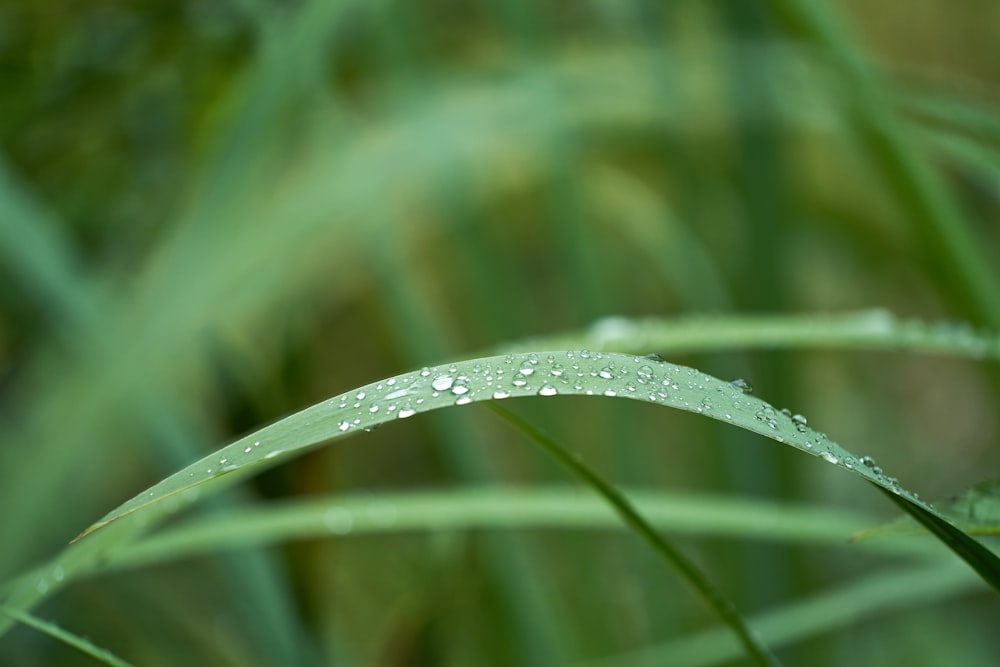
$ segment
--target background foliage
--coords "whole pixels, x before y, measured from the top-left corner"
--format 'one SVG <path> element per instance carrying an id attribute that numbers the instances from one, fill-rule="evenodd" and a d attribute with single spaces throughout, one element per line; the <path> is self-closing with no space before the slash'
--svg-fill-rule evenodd
<path id="1" fill-rule="evenodd" d="M 448 2 L 8 2 L 0 4 L 0 508 L 0 581 L 36 565 L 119 502 L 244 432 L 326 397 L 405 370 L 477 354 L 518 338 L 619 323 L 610 316 L 837 312 L 878 306 L 904 315 L 1000 330 L 1000 124 L 997 120 L 1000 6 L 987 0 L 898 2 Z M 444 530 L 294 541 L 280 546 L 237 549 L 80 582 L 36 610 L 138 664 L 538 664 L 613 656 L 686 637 L 689 662 L 706 659 L 694 633 L 712 625 L 701 604 L 632 537 L 594 520 L 575 530 L 545 529 L 524 518 L 518 530 Z M 926 498 L 954 495 L 999 471 L 996 365 L 883 352 L 738 350 L 672 355 L 670 360 L 754 384 L 756 395 L 793 410 L 855 451 L 871 455 Z M 569 397 L 515 403 L 517 412 L 567 445 L 615 483 L 702 498 L 707 493 L 763 505 L 756 516 L 821 505 L 858 531 L 893 515 L 887 502 L 852 477 L 722 424 L 629 403 Z M 278 467 L 201 511 L 225 513 L 252 503 L 364 491 L 384 500 L 403 490 L 565 483 L 568 477 L 491 414 L 463 408 L 384 427 Z M 723 527 L 680 541 L 745 611 L 777 613 L 777 631 L 791 626 L 793 600 L 851 591 L 867 575 L 884 586 L 865 600 L 891 600 L 890 586 L 913 587 L 891 557 L 829 541 L 820 545 Z M 813 608 L 819 630 L 781 650 L 790 663 L 987 665 L 996 653 L 996 602 L 985 586 L 966 586 L 869 620 L 858 611 L 833 622 Z M 0 661 L 16 664 L 86 664 L 71 650 L 22 625 L 0 638 Z"/>

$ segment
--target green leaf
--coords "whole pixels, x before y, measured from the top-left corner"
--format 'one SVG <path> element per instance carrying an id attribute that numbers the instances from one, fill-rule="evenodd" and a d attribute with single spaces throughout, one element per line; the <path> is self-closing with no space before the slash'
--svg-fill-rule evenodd
<path id="1" fill-rule="evenodd" d="M 329 441 L 435 409 L 510 397 L 551 397 L 573 395 L 628 398 L 688 411 L 732 424 L 786 444 L 853 473 L 932 513 L 931 509 L 899 485 L 898 481 L 882 472 L 870 459 L 857 457 L 806 424 L 803 417 L 779 410 L 760 399 L 744 393 L 738 384 L 723 381 L 696 370 L 659 360 L 624 354 L 566 350 L 548 352 L 511 354 L 422 369 L 373 383 L 312 406 L 241 439 L 175 473 L 115 509 L 79 535 L 82 540 L 47 565 L 20 578 L 3 591 L 8 605 L 24 609 L 80 574 L 98 567 L 112 552 L 150 526 L 190 505 L 203 495 L 214 493 Z"/>

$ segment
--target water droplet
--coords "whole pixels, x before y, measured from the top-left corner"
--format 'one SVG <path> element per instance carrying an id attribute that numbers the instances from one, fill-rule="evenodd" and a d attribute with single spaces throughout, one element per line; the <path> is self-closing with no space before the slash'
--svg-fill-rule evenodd
<path id="1" fill-rule="evenodd" d="M 425 377 L 429 376 L 431 372 L 429 368 L 425 367 L 419 373 L 421 377 Z"/>
<path id="2" fill-rule="evenodd" d="M 395 400 L 410 394 L 411 392 L 409 389 L 403 388 L 395 391 L 385 396 L 385 400 Z"/>
<path id="3" fill-rule="evenodd" d="M 531 363 L 530 360 L 525 360 L 521 365 L 518 372 L 524 376 L 531 376 L 534 372 L 534 364 Z"/>
<path id="4" fill-rule="evenodd" d="M 660 362 L 664 362 L 666 360 L 660 354 L 654 353 L 650 353 L 642 356 L 642 358 Z"/>
<path id="5" fill-rule="evenodd" d="M 544 396 L 552 396 L 558 394 L 557 389 L 550 384 L 546 383 L 539 389 L 538 394 Z"/>
<path id="6" fill-rule="evenodd" d="M 522 377 L 512 379 L 512 384 L 517 387 L 523 387 L 527 385 L 527 380 Z"/>
<path id="7" fill-rule="evenodd" d="M 640 379 L 641 382 L 647 380 L 651 378 L 653 374 L 653 369 L 648 365 L 641 365 L 637 370 L 637 375 Z"/>
<path id="8" fill-rule="evenodd" d="M 243 449 L 244 453 L 249 453 L 252 451 L 252 447 L 248 446 L 247 447 Z"/>
<path id="9" fill-rule="evenodd" d="M 260 441 L 255 441 L 253 444 L 254 447 L 259 447 L 260 445 Z"/>
<path id="10" fill-rule="evenodd" d="M 65 577 L 65 571 L 61 565 L 57 565 L 53 570 L 52 574 L 52 578 L 57 582 L 63 581 Z"/>
<path id="11" fill-rule="evenodd" d="M 468 393 L 470 390 L 468 384 L 467 378 L 463 377 L 459 377 L 454 383 L 451 388 L 451 392 L 456 395 L 462 395 Z"/>
<path id="12" fill-rule="evenodd" d="M 378 412 L 380 407 L 377 403 L 373 403 L 369 408 L 368 412 L 373 414 Z"/>
<path id="13" fill-rule="evenodd" d="M 584 349 L 579 352 L 581 358 L 587 359 L 591 357 L 591 353 L 588 349 Z"/>
<path id="14" fill-rule="evenodd" d="M 353 527 L 354 521 L 353 516 L 349 510 L 339 507 L 332 507 L 324 513 L 323 518 L 324 524 L 329 531 L 335 534 L 342 535 L 349 533 Z"/>
<path id="15" fill-rule="evenodd" d="M 554 363 L 551 368 L 550 373 L 553 377 L 554 376 L 558 377 L 563 375 L 564 369 L 563 365 L 558 363 Z"/>
<path id="16" fill-rule="evenodd" d="M 389 378 L 386 382 L 386 386 L 391 386 L 395 385 L 397 381 L 396 378 Z"/>
<path id="17" fill-rule="evenodd" d="M 472 398 L 469 396 L 461 396 L 455 401 L 455 405 L 464 405 L 472 402 Z"/>
<path id="18" fill-rule="evenodd" d="M 780 411 L 782 415 L 787 416 L 785 417 L 791 418 L 792 416 L 790 409 L 786 408 L 782 408 Z"/>
<path id="19" fill-rule="evenodd" d="M 408 407 L 404 407 L 399 410 L 397 417 L 400 418 L 407 418 L 412 416 L 417 412 L 412 408 Z"/>
<path id="20" fill-rule="evenodd" d="M 45 578 L 40 578 L 36 585 L 36 589 L 40 594 L 44 594 L 48 592 L 49 588 L 49 581 Z"/>
<path id="21" fill-rule="evenodd" d="M 806 417 L 800 414 L 796 414 L 791 416 L 791 420 L 799 432 L 803 433 L 807 431 L 807 425 L 808 423 Z"/>
<path id="22" fill-rule="evenodd" d="M 826 461 L 830 463 L 835 464 L 839 463 L 839 458 L 835 455 L 829 451 L 824 451 L 820 453 L 820 457 Z"/>
<path id="23" fill-rule="evenodd" d="M 453 378 L 449 375 L 439 375 L 431 383 L 432 388 L 438 391 L 444 391 L 450 389 L 453 383 Z"/>
<path id="24" fill-rule="evenodd" d="M 603 392 L 605 396 L 607 396 L 612 397 L 617 396 L 617 392 L 611 389 L 608 389 Z"/>
<path id="25" fill-rule="evenodd" d="M 730 384 L 744 394 L 752 394 L 753 388 L 751 384 L 744 379 L 738 378 L 730 382 Z"/>
<path id="26" fill-rule="evenodd" d="M 600 370 L 598 374 L 601 378 L 606 379 L 614 379 L 614 375 L 610 367 L 605 367 Z"/>
<path id="27" fill-rule="evenodd" d="M 510 393 L 506 391 L 502 390 L 497 390 L 493 393 L 492 397 L 497 400 L 504 399 L 510 397 Z"/>
<path id="28" fill-rule="evenodd" d="M 359 400 L 363 400 L 366 396 L 366 392 L 362 391 L 358 391 L 356 395 L 356 399 Z"/>

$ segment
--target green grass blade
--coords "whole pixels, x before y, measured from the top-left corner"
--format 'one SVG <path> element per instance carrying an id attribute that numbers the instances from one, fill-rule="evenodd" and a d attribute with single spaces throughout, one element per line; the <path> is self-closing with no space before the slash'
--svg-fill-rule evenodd
<path id="1" fill-rule="evenodd" d="M 737 637 L 749 658 L 759 665 L 780 665 L 779 661 L 757 637 L 736 608 L 735 604 L 724 595 L 698 566 L 668 540 L 658 533 L 622 493 L 546 435 L 524 420 L 493 402 L 486 405 L 531 439 L 606 501 L 629 527 L 652 547 L 654 551 L 687 581 Z"/>
<path id="2" fill-rule="evenodd" d="M 979 583 L 966 568 L 951 563 L 942 565 L 920 565 L 873 575 L 751 617 L 751 621 L 771 647 L 781 647 L 858 623 L 868 619 L 882 619 L 889 613 L 933 604 L 977 589 Z M 726 628 L 718 627 L 634 652 L 582 663 L 579 667 L 624 667 L 657 664 L 690 667 L 702 667 L 729 662 L 741 658 L 740 648 Z"/>
<path id="3" fill-rule="evenodd" d="M 90 641 L 86 639 L 28 613 L 2 605 L 0 605 L 0 614 L 5 614 L 23 624 L 47 635 L 91 657 L 104 664 L 114 667 L 131 667 L 131 663 L 125 661 L 117 657 L 107 650 L 95 645 Z"/>
<path id="4" fill-rule="evenodd" d="M 983 579 L 1000 593 L 1000 558 L 979 542 L 952 524 L 945 518 L 921 505 L 908 502 L 879 486 L 879 490 L 887 494 L 892 501 L 926 528 L 950 549 L 969 564 Z"/>
<path id="5" fill-rule="evenodd" d="M 232 511 L 222 515 L 195 517 L 152 534 L 114 552 L 100 571 L 149 566 L 240 547 L 314 538 L 475 529 L 621 529 L 621 522 L 603 501 L 577 489 L 532 486 L 528 487 L 476 487 L 457 490 L 338 495 L 314 500 L 275 503 Z M 830 547 L 858 548 L 894 556 L 927 556 L 927 544 L 911 540 L 874 540 L 852 545 L 845 537 L 878 519 L 868 515 L 840 509 L 779 504 L 748 497 L 731 497 L 630 489 L 622 492 L 653 526 L 680 534 L 789 542 Z"/>
<path id="6" fill-rule="evenodd" d="M 431 410 L 508 397 L 549 397 L 560 395 L 618 396 L 692 412 L 729 423 L 799 449 L 871 481 L 929 512 L 934 511 L 866 459 L 860 459 L 806 424 L 803 418 L 776 409 L 759 398 L 744 394 L 740 387 L 692 369 L 662 361 L 616 353 L 592 353 L 586 350 L 524 353 L 464 361 L 440 367 L 428 368 L 375 382 L 313 406 L 240 439 L 167 478 L 117 508 L 82 533 L 83 542 L 65 551 L 55 562 L 64 576 L 62 582 L 43 577 L 32 585 L 11 587 L 6 604 L 27 607 L 56 589 L 80 569 L 85 560 L 93 561 L 114 551 L 114 542 L 130 541 L 139 532 L 190 505 L 201 495 L 214 493 L 331 440 Z M 75 555 L 77 546 L 83 555 Z"/>
<path id="7" fill-rule="evenodd" d="M 508 352 L 525 350 L 587 347 L 593 350 L 610 351 L 653 350 L 666 353 L 710 352 L 728 350 L 807 348 L 878 350 L 950 355 L 980 360 L 1000 360 L 1000 334 L 978 332 L 967 324 L 946 322 L 928 323 L 917 320 L 901 320 L 886 310 L 873 309 L 839 314 L 763 315 L 706 315 L 671 318 L 602 318 L 581 331 L 542 337 L 534 337 L 502 346 L 499 351 Z"/>

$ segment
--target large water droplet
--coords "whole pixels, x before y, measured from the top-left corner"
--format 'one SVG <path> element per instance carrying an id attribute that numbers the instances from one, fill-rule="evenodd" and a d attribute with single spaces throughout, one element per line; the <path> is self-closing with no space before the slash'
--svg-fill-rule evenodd
<path id="1" fill-rule="evenodd" d="M 839 458 L 835 455 L 829 451 L 824 451 L 820 453 L 820 457 L 826 461 L 833 464 L 839 464 Z"/>
<path id="2" fill-rule="evenodd" d="M 546 383 L 539 389 L 538 394 L 544 396 L 552 396 L 558 394 L 557 389 L 550 384 Z"/>
<path id="3" fill-rule="evenodd" d="M 450 375 L 439 375 L 431 383 L 432 388 L 438 391 L 445 391 L 451 388 L 454 380 Z"/>

